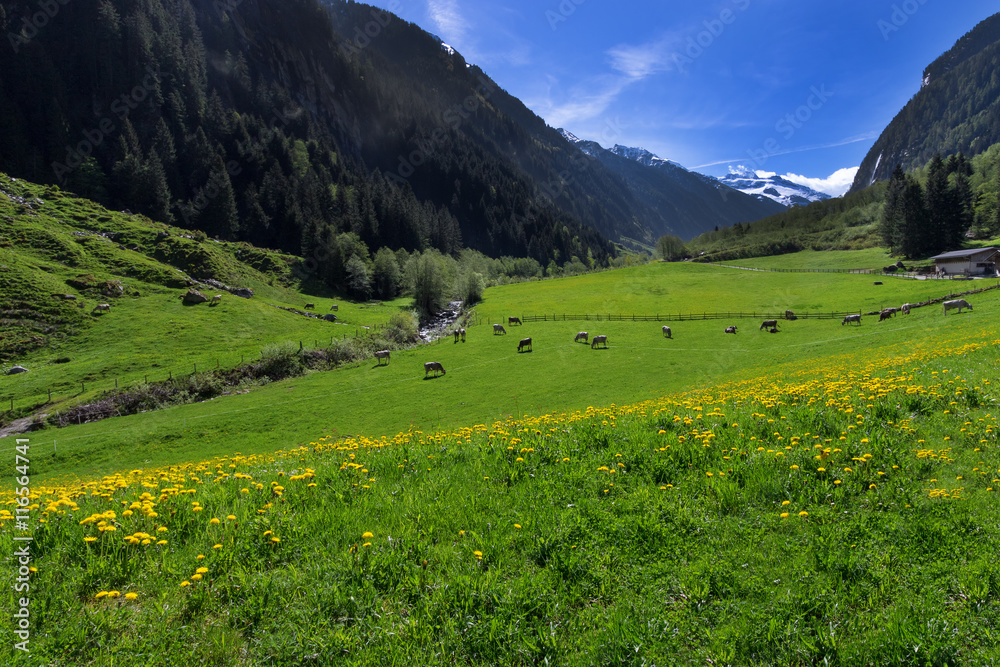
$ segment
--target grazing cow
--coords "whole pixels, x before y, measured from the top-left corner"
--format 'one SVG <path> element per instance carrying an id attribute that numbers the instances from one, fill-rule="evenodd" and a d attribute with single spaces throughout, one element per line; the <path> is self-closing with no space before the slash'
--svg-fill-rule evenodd
<path id="1" fill-rule="evenodd" d="M 501 324 L 497 323 L 493 325 L 494 335 L 499 334 L 503 334 L 505 335 L 507 333 L 505 328 L 501 325 Z"/>
<path id="2" fill-rule="evenodd" d="M 588 341 L 589 332 L 582 331 L 577 333 L 574 339 L 574 342 L 579 342 L 581 339 L 585 343 L 589 342 Z"/>
<path id="3" fill-rule="evenodd" d="M 384 359 L 388 365 L 390 358 L 390 350 L 379 350 L 374 353 L 375 358 L 378 360 L 378 364 L 381 365 L 381 361 Z"/>
<path id="4" fill-rule="evenodd" d="M 777 327 L 777 319 L 772 319 L 763 321 L 759 329 L 760 330 L 775 328 Z"/>
<path id="5" fill-rule="evenodd" d="M 785 319 L 790 321 L 793 320 L 797 319 L 793 312 L 789 310 L 785 310 Z"/>
<path id="6" fill-rule="evenodd" d="M 512 325 L 516 324 L 521 325 L 522 323 L 519 317 L 508 317 L 508 325 Z"/>
<path id="7" fill-rule="evenodd" d="M 768 331 L 773 334 L 778 333 L 778 331 L 777 327 L 771 327 Z"/>
<path id="8" fill-rule="evenodd" d="M 946 315 L 949 310 L 957 308 L 960 314 L 963 308 L 973 309 L 971 305 L 965 299 L 956 299 L 943 302 L 944 314 Z"/>
<path id="9" fill-rule="evenodd" d="M 670 327 L 665 325 L 662 328 L 663 333 L 664 337 L 668 338 L 672 338 L 672 332 Z"/>
<path id="10" fill-rule="evenodd" d="M 338 311 L 339 310 L 339 306 L 336 304 L 335 304 L 331 306 L 330 310 L 334 311 Z"/>
<path id="11" fill-rule="evenodd" d="M 861 314 L 853 314 L 845 317 L 842 321 L 842 325 L 849 323 L 857 323 L 859 326 L 861 323 Z"/>
<path id="12" fill-rule="evenodd" d="M 602 344 L 606 349 L 607 345 L 607 335 L 597 335 L 593 337 L 591 344 L 591 348 L 593 349 Z"/>
<path id="13" fill-rule="evenodd" d="M 220 302 L 221 304 L 222 296 L 221 294 L 217 294 L 212 297 L 211 301 L 210 306 L 214 306 L 219 304 Z"/>
<path id="14" fill-rule="evenodd" d="M 906 315 L 910 314 L 910 309 L 911 311 L 912 306 L 910 303 L 906 303 L 901 306 L 900 310 Z"/>
<path id="15" fill-rule="evenodd" d="M 338 319 L 336 315 L 329 313 L 324 315 L 322 319 L 326 321 L 334 322 Z"/>
<path id="16" fill-rule="evenodd" d="M 92 311 L 92 314 L 102 311 L 105 312 L 110 312 L 110 304 L 104 303 L 106 304 L 100 304 L 96 305 Z"/>
<path id="17" fill-rule="evenodd" d="M 733 325 L 726 328 L 725 331 L 726 334 L 736 334 L 737 332 L 737 326 Z"/>
<path id="18" fill-rule="evenodd" d="M 526 348 L 530 351 L 532 346 L 532 340 L 529 336 L 529 338 L 520 339 L 517 350 L 519 353 Z"/>
<path id="19" fill-rule="evenodd" d="M 313 303 L 308 303 L 303 307 L 306 309 L 315 309 L 315 304 Z"/>
<path id="20" fill-rule="evenodd" d="M 462 327 L 459 331 L 461 338 L 462 343 L 466 342 L 466 329 Z"/>
<path id="21" fill-rule="evenodd" d="M 460 330 L 456 328 L 453 332 L 454 340 L 455 343 L 459 342 Z"/>
<path id="22" fill-rule="evenodd" d="M 433 371 L 438 372 L 443 375 L 447 373 L 440 362 L 427 362 L 424 364 L 425 370 L 425 379 L 427 375 Z"/>
<path id="23" fill-rule="evenodd" d="M 879 322 L 886 320 L 891 318 L 893 314 L 890 309 L 885 309 L 880 311 L 879 318 Z"/>

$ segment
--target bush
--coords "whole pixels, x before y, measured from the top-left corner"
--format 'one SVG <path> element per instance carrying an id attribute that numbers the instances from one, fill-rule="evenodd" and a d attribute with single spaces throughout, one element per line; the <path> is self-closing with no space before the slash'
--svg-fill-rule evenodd
<path id="1" fill-rule="evenodd" d="M 412 344 L 418 341 L 419 337 L 418 332 L 418 322 L 415 313 L 403 312 L 399 312 L 392 315 L 385 327 L 384 332 L 385 337 L 397 345 L 405 345 Z"/>

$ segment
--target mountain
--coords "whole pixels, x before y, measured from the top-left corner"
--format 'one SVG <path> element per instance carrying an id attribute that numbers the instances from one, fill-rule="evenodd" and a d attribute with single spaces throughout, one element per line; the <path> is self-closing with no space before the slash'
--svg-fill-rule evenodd
<path id="1" fill-rule="evenodd" d="M 724 227 L 740 222 L 750 222 L 783 211 L 785 207 L 770 201 L 759 201 L 709 177 L 687 170 L 675 162 L 657 156 L 645 149 L 616 145 L 611 149 L 602 148 L 597 142 L 582 140 L 566 130 L 559 130 L 565 139 L 576 146 L 579 150 L 622 178 L 627 185 L 631 194 L 654 213 L 646 220 L 657 236 L 673 234 L 687 240 L 716 227 Z"/>
<path id="2" fill-rule="evenodd" d="M 126 209 L 212 235 L 303 255 L 319 279 L 336 288 L 347 281 L 346 264 L 354 256 L 367 263 L 377 248 L 421 250 L 433 247 L 452 254 L 467 246 L 493 256 L 518 256 L 562 264 L 576 257 L 604 266 L 616 251 L 611 240 L 652 244 L 657 213 L 633 196 L 624 181 L 594 160 L 586 160 L 557 133 L 460 54 L 415 25 L 365 4 L 338 1 L 323 5 L 314 0 L 162 0 L 67 3 L 40 29 L 21 19 L 38 9 L 28 1 L 3 2 L 0 27 L 13 47 L 0 51 L 0 170 L 36 182 L 56 185 L 117 210 Z"/>
<path id="3" fill-rule="evenodd" d="M 761 200 L 769 199 L 785 206 L 807 205 L 812 202 L 831 198 L 827 194 L 814 190 L 806 186 L 794 183 L 775 174 L 767 177 L 760 176 L 756 171 L 741 165 L 730 169 L 730 173 L 717 180 L 737 190 Z"/>
<path id="4" fill-rule="evenodd" d="M 881 180 L 888 180 L 895 166 L 899 163 L 905 171 L 910 171 L 927 163 L 937 153 L 947 156 L 961 152 L 970 157 L 979 154 L 1000 140 L 1000 47 L 1000 14 L 996 14 L 983 21 L 961 38 L 951 49 L 925 68 L 920 89 L 888 125 L 861 163 L 852 187 L 852 192 Z"/>

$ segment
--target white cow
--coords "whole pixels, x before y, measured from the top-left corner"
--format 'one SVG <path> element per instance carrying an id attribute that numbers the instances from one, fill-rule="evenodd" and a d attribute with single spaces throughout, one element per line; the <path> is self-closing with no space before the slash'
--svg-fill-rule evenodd
<path id="1" fill-rule="evenodd" d="M 383 359 L 387 362 L 385 363 L 388 364 L 390 360 L 390 350 L 379 350 L 374 353 L 375 358 L 378 360 L 378 363 L 380 366 Z"/>
<path id="2" fill-rule="evenodd" d="M 672 338 L 672 332 L 670 327 L 665 325 L 662 328 L 663 335 L 667 338 Z"/>
<path id="3" fill-rule="evenodd" d="M 589 332 L 583 331 L 577 333 L 574 339 L 574 342 L 578 342 L 581 340 L 587 344 L 588 340 Z"/>
<path id="4" fill-rule="evenodd" d="M 506 330 L 502 324 L 497 323 L 493 325 L 494 335 L 499 334 L 507 334 Z"/>
<path id="5" fill-rule="evenodd" d="M 91 314 L 102 311 L 105 312 L 110 312 L 110 304 L 104 303 L 106 304 L 100 304 L 95 306 Z"/>
<path id="6" fill-rule="evenodd" d="M 910 303 L 906 303 L 902 305 L 900 309 L 902 313 L 906 315 L 910 314 L 910 309 L 911 311 L 912 306 Z"/>
<path id="7" fill-rule="evenodd" d="M 607 335 L 598 335 L 593 337 L 591 344 L 591 348 L 593 349 L 599 345 L 603 344 L 606 349 L 607 345 Z"/>
<path id="8" fill-rule="evenodd" d="M 213 306 L 218 304 L 221 303 L 222 297 L 221 293 L 216 295 L 214 295 L 211 301 L 210 305 Z"/>
<path id="9" fill-rule="evenodd" d="M 949 310 L 953 309 L 957 309 L 960 314 L 963 308 L 973 309 L 971 305 L 964 299 L 955 299 L 943 302 L 944 314 L 946 315 Z"/>
<path id="10" fill-rule="evenodd" d="M 861 314 L 852 314 L 844 317 L 842 321 L 842 325 L 849 323 L 854 323 L 861 324 Z"/>
<path id="11" fill-rule="evenodd" d="M 439 372 L 443 375 L 447 372 L 445 370 L 440 362 L 427 362 L 424 364 L 425 368 L 425 379 L 429 373 L 434 372 Z"/>

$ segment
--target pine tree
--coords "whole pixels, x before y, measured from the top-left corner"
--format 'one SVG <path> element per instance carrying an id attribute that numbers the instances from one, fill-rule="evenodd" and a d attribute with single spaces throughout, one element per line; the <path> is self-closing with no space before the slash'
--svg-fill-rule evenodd
<path id="1" fill-rule="evenodd" d="M 930 163 L 925 194 L 925 203 L 927 218 L 926 229 L 919 244 L 922 250 L 932 254 L 950 246 L 952 242 L 953 230 L 957 224 L 954 220 L 955 212 L 955 204 L 953 192 L 949 186 L 947 168 L 940 154 L 936 154 Z"/>
<path id="2" fill-rule="evenodd" d="M 884 244 L 894 251 L 898 250 L 901 243 L 901 231 L 904 225 L 902 219 L 903 213 L 902 196 L 906 186 L 906 177 L 902 169 L 901 165 L 897 164 L 892 173 L 888 185 L 879 225 L 879 232 Z"/>
<path id="3" fill-rule="evenodd" d="M 934 253 L 932 247 L 937 241 L 928 234 L 929 228 L 929 216 L 926 204 L 926 198 L 924 190 L 918 181 L 907 174 L 905 186 L 901 196 L 901 203 L 902 215 L 898 218 L 901 224 L 898 228 L 899 240 L 899 250 L 905 257 L 915 258 Z"/>

